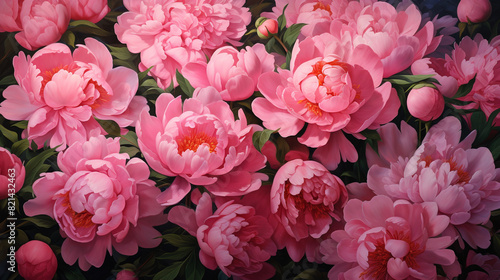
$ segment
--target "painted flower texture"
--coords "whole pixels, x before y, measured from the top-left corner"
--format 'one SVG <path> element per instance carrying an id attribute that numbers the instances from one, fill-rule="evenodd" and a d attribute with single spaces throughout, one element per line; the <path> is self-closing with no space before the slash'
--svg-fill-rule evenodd
<path id="1" fill-rule="evenodd" d="M 99 267 L 103 264 L 107 251 L 111 255 L 115 249 L 121 255 L 135 255 L 139 247 L 153 248 L 159 245 L 162 240 L 157 238 L 162 234 L 152 227 L 166 223 L 166 217 L 163 213 L 164 208 L 155 201 L 160 192 L 155 186 L 155 182 L 149 179 L 149 168 L 145 162 L 137 158 L 130 159 L 127 154 L 119 153 L 120 148 L 119 139 L 107 138 L 98 135 L 85 142 L 76 142 L 65 151 L 58 154 L 57 163 L 61 171 L 45 173 L 32 185 L 36 198 L 24 203 L 24 210 L 28 216 L 47 215 L 56 220 L 59 225 L 61 234 L 65 239 L 61 249 L 61 254 L 65 262 L 71 265 L 77 261 L 81 270 L 87 270 L 92 266 Z"/>
<path id="2" fill-rule="evenodd" d="M 118 22 L 115 26 L 115 31 L 120 41 L 125 44 L 132 53 L 140 53 L 141 57 L 139 69 L 143 71 L 152 67 L 149 73 L 156 78 L 158 85 L 162 88 L 167 88 L 172 83 L 177 86 L 176 71 L 182 69 L 187 62 L 206 61 L 206 55 L 210 55 L 218 48 L 228 43 L 236 46 L 240 46 L 239 39 L 246 33 L 246 26 L 250 23 L 251 15 L 247 7 L 243 7 L 244 0 L 211 0 L 207 1 L 199 0 L 182 1 L 172 0 L 124 0 L 124 6 L 129 10 L 118 17 Z"/>
<path id="3" fill-rule="evenodd" d="M 290 70 L 280 69 L 276 72 L 263 73 L 259 79 L 258 88 L 265 98 L 256 98 L 252 103 L 253 113 L 262 120 L 265 127 L 272 130 L 279 129 L 279 134 L 284 137 L 296 135 L 307 125 L 305 132 L 298 138 L 299 142 L 309 147 L 318 148 L 313 156 L 331 170 L 335 169 L 341 158 L 353 162 L 359 158 L 353 145 L 348 141 L 343 132 L 361 137 L 359 133 L 368 128 L 372 129 L 393 119 L 396 115 L 400 104 L 396 94 L 389 83 L 382 83 L 383 67 L 381 60 L 368 45 L 361 44 L 355 47 L 349 40 L 326 33 L 321 35 L 306 38 L 293 48 L 290 66 Z"/>
<path id="4" fill-rule="evenodd" d="M 158 198 L 158 202 L 164 205 L 173 205 L 179 202 L 191 189 L 191 184 L 204 186 L 210 193 L 221 196 L 233 196 L 244 195 L 260 188 L 262 180 L 267 180 L 268 176 L 257 171 L 265 167 L 266 158 L 253 147 L 252 136 L 254 132 L 263 129 L 256 125 L 248 125 L 243 110 L 238 112 L 239 119 L 235 120 L 234 116 L 228 104 L 221 99 L 221 94 L 212 87 L 195 90 L 192 98 L 184 101 L 179 97 L 175 98 L 170 94 L 166 93 L 158 97 L 156 104 L 156 117 L 150 116 L 147 110 L 142 111 L 137 127 L 137 133 L 139 146 L 151 168 L 162 174 L 169 176 L 176 176 L 174 182 Z"/>
<path id="5" fill-rule="evenodd" d="M 486 148 L 482 147 L 476 149 L 470 148 L 475 136 L 474 132 L 460 142 L 461 125 L 458 119 L 454 117 L 446 117 L 431 128 L 417 149 L 413 136 L 417 133 L 403 121 L 401 133 L 393 123 L 380 128 L 383 143 L 379 148 L 379 156 L 369 148 L 367 152 L 369 167 L 367 184 L 376 194 L 389 196 L 394 199 L 405 199 L 414 203 L 435 202 L 441 215 L 447 215 L 450 219 L 450 224 L 444 234 L 460 240 L 463 247 L 463 241 L 467 242 L 472 248 L 486 248 L 490 245 L 491 237 L 488 228 L 483 226 L 488 223 L 491 211 L 500 208 L 500 169 L 496 168 L 490 151 Z"/>
<path id="6" fill-rule="evenodd" d="M 135 95 L 138 87 L 137 73 L 126 67 L 113 67 L 112 59 L 108 50 L 103 44 L 92 38 L 87 38 L 84 45 L 79 45 L 72 54 L 68 46 L 58 43 L 52 44 L 38 51 L 31 57 L 21 52 L 13 60 L 15 77 L 18 85 L 9 86 L 3 93 L 5 100 L 0 105 L 0 113 L 6 118 L 12 120 L 28 120 L 25 132 L 29 140 L 35 142 L 40 148 L 47 142 L 50 147 L 62 150 L 75 142 L 88 140 L 92 136 L 104 135 L 104 130 L 95 119 L 113 120 L 122 128 L 135 125 L 141 110 L 147 106 L 145 97 Z"/>

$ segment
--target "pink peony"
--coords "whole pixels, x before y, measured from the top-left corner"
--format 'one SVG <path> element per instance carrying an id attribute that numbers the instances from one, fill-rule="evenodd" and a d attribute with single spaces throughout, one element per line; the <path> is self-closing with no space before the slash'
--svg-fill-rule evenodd
<path id="1" fill-rule="evenodd" d="M 495 255 L 485 255 L 475 252 L 471 250 L 468 253 L 466 261 L 466 266 L 476 265 L 483 269 L 486 273 L 482 271 L 475 270 L 471 271 L 467 274 L 467 279 L 472 280 L 483 280 L 496 279 L 500 279 L 500 258 Z"/>
<path id="2" fill-rule="evenodd" d="M 458 5 L 457 10 L 458 19 L 462 22 L 469 23 L 467 22 L 478 23 L 483 22 L 488 20 L 491 15 L 492 11 L 492 7 L 490 1 L 491 0 L 460 0 Z"/>
<path id="3" fill-rule="evenodd" d="M 197 237 L 200 250 L 199 256 L 203 265 L 212 270 L 218 267 L 229 277 L 233 276 L 236 279 L 269 279 L 274 275 L 275 271 L 274 267 L 266 262 L 271 256 L 275 255 L 277 249 L 275 244 L 271 241 L 273 230 L 266 217 L 258 215 L 254 207 L 235 203 L 231 201 L 224 203 L 213 214 L 212 209 L 212 201 L 207 193 L 204 193 L 200 199 L 195 211 L 184 206 L 176 206 L 169 211 L 170 221 L 184 228 L 192 235 Z"/>
<path id="4" fill-rule="evenodd" d="M 430 202 L 436 202 L 440 214 L 449 216 L 450 224 L 444 233 L 454 238 L 459 237 L 473 247 L 487 248 L 490 244 L 490 233 L 485 225 L 489 220 L 491 211 L 500 208 L 500 169 L 496 169 L 491 152 L 485 147 L 472 150 L 471 145 L 475 137 L 475 132 L 471 133 L 468 137 L 460 142 L 461 126 L 459 120 L 453 117 L 447 117 L 431 128 L 420 146 L 416 148 L 416 132 L 406 124 L 402 123 L 402 133 L 398 131 L 395 125 L 387 125 L 379 129 L 383 144 L 386 148 L 379 149 L 379 156 L 371 149 L 367 149 L 367 157 L 370 167 L 367 180 L 368 186 L 377 194 L 387 195 L 395 199 L 405 199 L 415 203 Z"/>
<path id="5" fill-rule="evenodd" d="M 34 50 L 58 41 L 66 30 L 70 20 L 71 14 L 71 10 L 66 0 L 24 0 L 20 9 L 18 19 L 21 24 L 20 32 L 14 36 L 20 45 L 29 50 Z"/>
<path id="6" fill-rule="evenodd" d="M 344 209 L 345 229 L 335 231 L 331 234 L 332 240 L 324 241 L 321 246 L 321 251 L 324 255 L 324 261 L 334 265 L 328 275 L 330 279 L 437 279 L 437 274 L 435 264 L 449 265 L 455 262 L 456 257 L 453 251 L 445 248 L 452 244 L 454 240 L 448 236 L 438 237 L 448 224 L 449 218 L 443 215 L 438 215 L 437 207 L 434 203 L 414 204 L 401 200 L 394 202 L 387 196 L 376 196 L 368 201 L 361 201 L 357 199 L 349 200 Z"/>
<path id="7" fill-rule="evenodd" d="M 99 136 L 84 142 L 78 142 L 72 145 L 65 151 L 58 154 L 57 162 L 61 172 L 44 173 L 32 186 L 36 198 L 28 201 L 24 205 L 24 211 L 29 216 L 46 214 L 56 220 L 59 225 L 61 235 L 66 238 L 60 251 L 65 262 L 71 265 L 78 261 L 81 269 L 87 270 L 92 266 L 99 267 L 103 264 L 107 250 L 111 255 L 114 250 L 123 255 L 135 255 L 138 251 L 138 247 L 153 248 L 159 245 L 162 239 L 156 238 L 161 235 L 153 226 L 164 224 L 167 218 L 163 214 L 164 208 L 155 201 L 160 192 L 154 182 L 148 179 L 150 173 L 147 164 L 138 158 L 127 160 L 129 156 L 120 152 L 119 138 L 112 139 Z"/>
<path id="8" fill-rule="evenodd" d="M 70 4 L 71 8 L 71 19 L 76 20 L 87 20 L 96 23 L 106 16 L 106 14 L 111 10 L 108 6 L 108 0 L 68 0 Z"/>
<path id="9" fill-rule="evenodd" d="M 5 0 L 1 3 L 3 4 L 2 9 L 0 9 L 0 32 L 16 32 L 22 30 L 22 24 L 19 16 L 22 4 L 22 2 L 15 0 Z"/>
<path id="10" fill-rule="evenodd" d="M 436 89 L 429 87 L 423 87 L 416 89 L 412 89 L 409 93 L 407 97 L 407 106 L 410 113 L 413 116 L 424 121 L 428 121 L 436 119 L 441 115 L 444 109 L 444 99 L 441 93 Z"/>
<path id="11" fill-rule="evenodd" d="M 19 273 L 25 280 L 52 280 L 55 274 L 58 266 L 56 257 L 50 246 L 43 242 L 38 240 L 31 240 L 21 246 L 15 253 L 19 271 Z"/>
<path id="12" fill-rule="evenodd" d="M 60 146 L 59 151 L 77 141 L 84 141 L 105 132 L 94 118 L 114 121 L 121 127 L 126 127 L 135 124 L 140 111 L 147 106 L 145 97 L 135 96 L 138 86 L 138 80 L 137 73 L 130 69 L 123 67 L 112 68 L 112 58 L 108 50 L 103 44 L 92 38 L 87 38 L 84 45 L 79 45 L 72 55 L 67 45 L 54 43 L 36 52 L 33 57 L 27 56 L 22 52 L 13 60 L 15 77 L 19 85 L 11 85 L 2 93 L 6 100 L 0 104 L 0 113 L 6 118 L 12 120 L 28 120 L 27 139 L 34 141 L 39 146 L 43 146 L 47 140 L 52 148 Z"/>
<path id="13" fill-rule="evenodd" d="M 320 244 L 311 239 L 319 239 L 329 231 L 332 223 L 342 220 L 342 209 L 347 201 L 347 191 L 344 184 L 339 178 L 332 174 L 320 163 L 313 161 L 304 161 L 299 158 L 286 163 L 279 169 L 274 178 L 271 190 L 271 211 L 280 222 L 283 230 L 277 229 L 274 239 L 280 249 L 286 246 L 289 256 L 298 263 L 306 251 L 309 260 L 314 262 L 314 252 L 317 248 L 311 248 L 308 244 Z"/>
<path id="14" fill-rule="evenodd" d="M 17 193 L 22 187 L 24 182 L 25 176 L 25 168 L 23 164 L 19 158 L 15 155 L 11 153 L 6 149 L 0 146 L 0 200 L 8 198 L 13 198 L 15 193 Z"/>
<path id="15" fill-rule="evenodd" d="M 279 28 L 278 23 L 277 21 L 273 19 L 260 18 L 256 21 L 257 33 L 259 37 L 259 38 L 264 39 L 269 38 L 274 34 L 278 33 Z"/>
<path id="16" fill-rule="evenodd" d="M 227 46 L 217 49 L 211 57 L 209 62 L 190 62 L 183 68 L 182 73 L 189 81 L 194 88 L 205 87 L 211 86 L 218 90 L 225 101 L 234 101 L 248 99 L 257 89 L 257 83 L 259 76 L 263 73 L 274 71 L 274 57 L 265 51 L 265 46 L 261 44 L 257 44 L 251 47 L 247 47 L 239 51 L 233 47 Z"/>
<path id="17" fill-rule="evenodd" d="M 124 269 L 117 273 L 116 278 L 116 280 L 138 280 L 138 277 L 136 277 L 134 272 L 133 271 Z"/>
<path id="18" fill-rule="evenodd" d="M 389 83 L 382 84 L 383 66 L 381 61 L 368 45 L 359 45 L 354 47 L 348 39 L 325 34 L 306 39 L 295 45 L 292 54 L 290 70 L 278 69 L 278 73 L 273 72 L 263 73 L 259 79 L 258 87 L 265 98 L 256 98 L 251 105 L 256 116 L 262 119 L 265 127 L 274 130 L 279 128 L 280 135 L 284 137 L 297 135 L 307 123 L 307 128 L 302 136 L 298 138 L 300 143 L 310 147 L 319 148 L 313 156 L 330 169 L 335 169 L 340 160 L 341 152 L 343 160 L 357 161 L 357 153 L 354 147 L 345 137 L 341 131 L 351 134 L 356 134 L 368 128 L 373 129 L 391 120 L 396 116 L 400 104 L 396 93 Z"/>
<path id="19" fill-rule="evenodd" d="M 191 184 L 202 185 L 213 194 L 221 196 L 231 196 L 242 195 L 257 190 L 261 185 L 261 180 L 267 180 L 267 175 L 256 172 L 265 166 L 266 158 L 254 148 L 252 141 L 253 132 L 262 129 L 256 125 L 248 125 L 246 118 L 242 110 L 238 111 L 239 120 L 235 120 L 229 105 L 221 99 L 220 94 L 212 87 L 194 90 L 193 98 L 185 100 L 183 105 L 180 97 L 175 98 L 167 93 L 160 95 L 156 101 L 156 117 L 150 116 L 146 109 L 142 113 L 136 129 L 140 148 L 150 166 L 159 173 L 169 176 L 178 176 L 173 183 L 157 200 L 163 205 L 172 205 L 180 201 L 191 189 Z"/>
<path id="20" fill-rule="evenodd" d="M 209 55 L 216 49 L 228 43 L 235 45 L 241 45 L 238 41 L 246 32 L 246 26 L 250 23 L 251 15 L 248 8 L 243 7 L 244 0 L 210 0 L 206 1 L 198 0 L 185 1 L 169 0 L 137 1 L 125 0 L 124 4 L 128 11 L 118 17 L 118 22 L 115 26 L 115 31 L 120 41 L 125 44 L 132 53 L 141 53 L 141 62 L 138 67 L 142 71 L 154 66 L 149 73 L 156 78 L 159 86 L 166 89 L 172 81 L 177 85 L 175 77 L 176 70 L 180 71 L 186 63 L 196 61 L 205 61 L 205 55 Z"/>

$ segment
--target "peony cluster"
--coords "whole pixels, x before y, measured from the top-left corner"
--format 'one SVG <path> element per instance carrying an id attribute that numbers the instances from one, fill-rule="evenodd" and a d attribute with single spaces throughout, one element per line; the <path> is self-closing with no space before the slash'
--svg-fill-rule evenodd
<path id="1" fill-rule="evenodd" d="M 161 235 L 153 226 L 164 224 L 167 218 L 163 213 L 164 208 L 155 201 L 160 192 L 155 186 L 155 182 L 149 179 L 149 168 L 145 162 L 137 158 L 130 159 L 127 154 L 119 153 L 120 148 L 119 139 L 106 138 L 100 135 L 85 142 L 78 142 L 72 145 L 65 151 L 58 154 L 57 163 L 61 171 L 45 173 L 32 185 L 36 198 L 24 203 L 24 212 L 29 216 L 47 215 L 56 220 L 60 228 L 60 233 L 65 239 L 61 249 L 61 254 L 65 262 L 71 265 L 77 261 L 82 270 L 87 270 L 92 266 L 99 267 L 103 264 L 107 251 L 110 255 L 114 250 L 123 255 L 135 255 L 139 247 L 153 248 L 159 245 L 162 240 L 157 238 Z"/>
<path id="2" fill-rule="evenodd" d="M 152 67 L 149 74 L 156 78 L 158 85 L 162 88 L 167 88 L 172 82 L 176 86 L 176 71 L 181 71 L 187 62 L 205 61 L 205 56 L 210 55 L 218 48 L 228 43 L 237 46 L 241 44 L 237 41 L 246 33 L 246 26 L 250 23 L 251 15 L 248 8 L 243 7 L 244 1 L 216 0 L 203 1 L 199 0 L 188 1 L 168 0 L 140 1 L 124 0 L 124 6 L 129 10 L 118 17 L 118 22 L 115 26 L 115 31 L 120 41 L 125 44 L 132 53 L 140 53 L 141 59 L 139 69 L 143 71 Z"/>

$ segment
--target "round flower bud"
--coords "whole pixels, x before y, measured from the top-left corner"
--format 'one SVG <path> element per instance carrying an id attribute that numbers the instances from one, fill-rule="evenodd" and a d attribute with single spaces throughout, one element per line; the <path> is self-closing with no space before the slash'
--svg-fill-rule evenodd
<path id="1" fill-rule="evenodd" d="M 16 253 L 16 258 L 18 265 L 19 273 L 24 279 L 29 280 L 33 279 L 40 280 L 49 280 L 53 278 L 57 269 L 57 259 L 51 248 L 44 242 L 36 240 L 31 240 L 20 247 Z"/>
<path id="2" fill-rule="evenodd" d="M 408 95 L 407 100 L 407 106 L 410 113 L 413 116 L 424 121 L 429 121 L 438 118 L 444 110 L 444 99 L 441 93 L 436 89 L 429 87 L 423 87 L 416 89 L 412 89 Z"/>
<path id="3" fill-rule="evenodd" d="M 261 17 L 256 21 L 257 31 L 258 36 L 262 39 L 266 39 L 271 37 L 273 33 L 275 35 L 278 31 L 278 23 L 276 20 L 263 18 Z"/>
<path id="4" fill-rule="evenodd" d="M 492 12 L 492 8 L 491 4 L 489 0 L 461 0 L 457 8 L 457 13 L 458 17 L 461 22 L 467 22 L 478 23 L 486 21 L 490 17 Z"/>

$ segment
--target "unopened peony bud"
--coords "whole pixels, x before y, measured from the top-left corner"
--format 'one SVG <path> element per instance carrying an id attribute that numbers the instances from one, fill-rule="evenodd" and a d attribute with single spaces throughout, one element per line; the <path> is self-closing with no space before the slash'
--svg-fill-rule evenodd
<path id="1" fill-rule="evenodd" d="M 416 89 L 412 89 L 408 95 L 407 100 L 407 106 L 410 113 L 413 116 L 424 121 L 428 121 L 436 119 L 440 116 L 444 109 L 444 99 L 441 93 L 436 89 L 429 87 L 424 87 Z"/>
<path id="2" fill-rule="evenodd" d="M 256 22 L 257 32 L 258 36 L 262 39 L 270 38 L 272 34 L 276 34 L 278 31 L 278 23 L 276 20 L 272 19 L 268 19 L 261 17 Z"/>
<path id="3" fill-rule="evenodd" d="M 126 270 L 126 269 L 119 272 L 116 277 L 116 280 L 137 280 L 138 278 L 136 277 L 134 272 L 130 270 Z"/>
<path id="4" fill-rule="evenodd" d="M 490 17 L 492 12 L 492 8 L 491 4 L 489 0 L 461 0 L 457 8 L 457 13 L 458 17 L 461 22 L 467 22 L 469 21 L 473 23 L 478 23 L 486 21 Z"/>
<path id="5" fill-rule="evenodd" d="M 44 242 L 36 240 L 32 240 L 22 245 L 16 252 L 16 258 L 18 265 L 19 273 L 25 280 L 49 280 L 53 278 L 57 269 L 57 259 L 51 248 Z"/>

